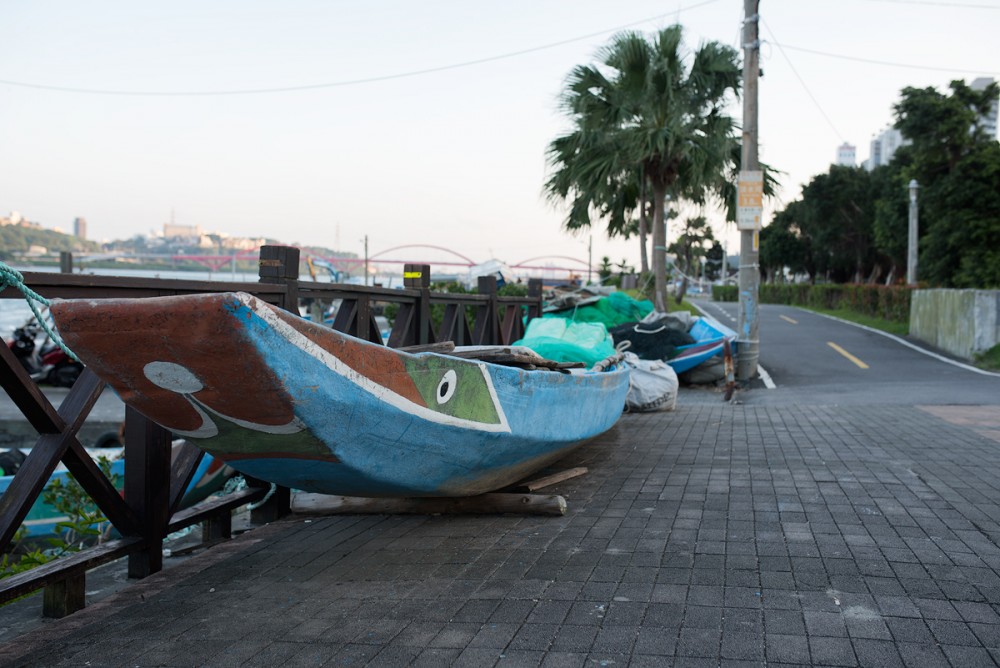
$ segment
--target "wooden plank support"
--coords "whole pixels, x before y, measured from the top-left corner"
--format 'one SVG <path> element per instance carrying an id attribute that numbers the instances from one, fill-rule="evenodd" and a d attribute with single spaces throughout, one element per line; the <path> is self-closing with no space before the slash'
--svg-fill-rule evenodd
<path id="1" fill-rule="evenodd" d="M 84 573 L 88 570 L 115 560 L 143 546 L 142 537 L 134 536 L 126 538 L 110 541 L 81 552 L 55 560 L 16 575 L 0 580 L 0 603 L 8 602 L 68 577 L 74 577 Z"/>
<path id="2" fill-rule="evenodd" d="M 162 544 L 169 520 L 171 436 L 169 432 L 148 419 L 132 407 L 126 405 L 125 448 L 125 500 L 140 519 L 140 534 L 144 540 L 143 549 L 129 555 L 128 578 L 142 578 L 162 570 Z"/>
<path id="3" fill-rule="evenodd" d="M 588 471 L 587 467 L 576 467 L 514 485 L 512 489 L 520 491 L 533 492 L 560 482 L 586 474 Z"/>
<path id="4" fill-rule="evenodd" d="M 83 609 L 85 605 L 86 573 L 84 572 L 77 575 L 71 576 L 48 585 L 44 588 L 42 616 L 46 618 L 61 618 Z"/>
<path id="5" fill-rule="evenodd" d="M 399 308 L 389 337 L 388 346 L 394 348 L 401 348 L 419 345 L 419 330 L 418 326 L 419 314 L 418 304 L 410 303 L 402 303 Z"/>
<path id="6" fill-rule="evenodd" d="M 333 329 L 370 342 L 382 344 L 383 342 L 380 331 L 371 307 L 371 301 L 368 295 L 363 294 L 354 299 L 343 298 L 332 324 Z"/>
<path id="7" fill-rule="evenodd" d="M 290 489 L 279 485 L 275 487 L 274 491 L 267 500 L 260 505 L 251 510 L 250 522 L 254 524 L 265 524 L 279 519 L 287 515 L 291 512 L 290 507 L 290 502 L 291 496 Z M 264 482 L 264 497 L 270 490 L 270 484 Z"/>
<path id="8" fill-rule="evenodd" d="M 225 496 L 213 497 L 191 507 L 174 513 L 167 527 L 167 534 L 171 533 L 206 520 L 215 514 L 228 512 L 245 504 L 263 499 L 269 488 L 251 487 Z"/>
<path id="9" fill-rule="evenodd" d="M 466 305 L 459 303 L 450 303 L 445 305 L 440 331 L 438 335 L 441 341 L 453 341 L 455 345 L 462 346 L 470 344 L 473 340 L 466 313 Z"/>
<path id="10" fill-rule="evenodd" d="M 524 329 L 522 307 L 518 304 L 508 304 L 503 307 L 503 316 L 500 325 L 500 335 L 502 345 L 509 345 L 513 342 L 523 337 Z"/>
<path id="11" fill-rule="evenodd" d="M 214 513 L 202 522 L 202 543 L 208 545 L 232 538 L 232 516 L 231 512 Z"/>
<path id="12" fill-rule="evenodd" d="M 530 515 L 562 516 L 568 507 L 563 496 L 553 495 L 490 493 L 471 497 L 439 498 L 369 498 L 300 493 L 295 495 L 292 507 L 294 513 L 325 515 L 356 514 L 501 514 L 508 513 Z"/>
<path id="13" fill-rule="evenodd" d="M 188 441 L 184 440 L 176 447 L 171 446 L 171 471 L 169 487 L 170 491 L 170 500 L 169 505 L 171 514 L 177 511 L 196 470 L 205 455 L 205 452 Z"/>
<path id="14" fill-rule="evenodd" d="M 39 393 L 41 401 L 32 412 L 43 423 L 36 426 L 47 427 L 48 433 L 43 432 L 39 437 L 4 494 L 0 495 L 0 549 L 6 550 L 15 532 L 22 522 L 80 428 L 103 389 L 104 385 L 93 373 L 85 369 L 62 403 L 55 416 L 51 415 L 51 405 L 45 397 Z"/>

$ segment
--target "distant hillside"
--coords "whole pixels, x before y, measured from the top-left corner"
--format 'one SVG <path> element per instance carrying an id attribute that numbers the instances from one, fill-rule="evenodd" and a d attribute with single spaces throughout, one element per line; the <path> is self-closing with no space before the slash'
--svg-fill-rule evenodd
<path id="1" fill-rule="evenodd" d="M 95 242 L 80 239 L 74 236 L 45 229 L 26 227 L 18 225 L 5 225 L 0 227 L 0 260 L 11 260 L 14 256 L 28 251 L 31 246 L 38 246 L 45 247 L 49 252 L 72 251 L 100 251 L 100 245 Z"/>

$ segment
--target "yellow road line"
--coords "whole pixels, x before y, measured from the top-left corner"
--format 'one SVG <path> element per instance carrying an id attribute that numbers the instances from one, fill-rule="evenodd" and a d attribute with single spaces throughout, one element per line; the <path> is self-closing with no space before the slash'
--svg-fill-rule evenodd
<path id="1" fill-rule="evenodd" d="M 870 367 L 859 359 L 842 348 L 838 345 L 832 342 L 827 342 L 829 346 L 855 364 L 862 369 L 867 369 Z"/>
<path id="2" fill-rule="evenodd" d="M 784 315 L 779 315 L 779 317 L 788 322 L 792 324 L 798 324 L 798 321 Z"/>

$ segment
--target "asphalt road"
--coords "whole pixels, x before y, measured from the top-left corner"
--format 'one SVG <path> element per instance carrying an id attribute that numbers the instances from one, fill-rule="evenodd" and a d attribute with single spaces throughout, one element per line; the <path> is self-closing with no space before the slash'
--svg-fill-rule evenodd
<path id="1" fill-rule="evenodd" d="M 739 393 L 745 403 L 822 404 L 1000 405 L 1000 374 L 989 374 L 963 368 L 961 360 L 942 360 L 946 355 L 910 338 L 900 340 L 838 320 L 793 307 L 778 305 L 761 305 L 760 310 L 760 364 L 773 381 L 774 389 L 755 389 Z M 738 304 L 698 301 L 699 305 L 711 316 L 735 330 Z"/>

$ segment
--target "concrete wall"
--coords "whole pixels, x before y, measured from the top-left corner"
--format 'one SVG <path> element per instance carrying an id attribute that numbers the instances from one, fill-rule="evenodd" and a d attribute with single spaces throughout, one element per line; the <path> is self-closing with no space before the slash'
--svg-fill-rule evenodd
<path id="1" fill-rule="evenodd" d="M 1000 342 L 1000 290 L 956 290 L 934 289 L 913 291 L 911 301 L 910 324 L 910 335 L 943 350 L 964 358 L 971 358 L 974 354 L 988 349 Z"/>

